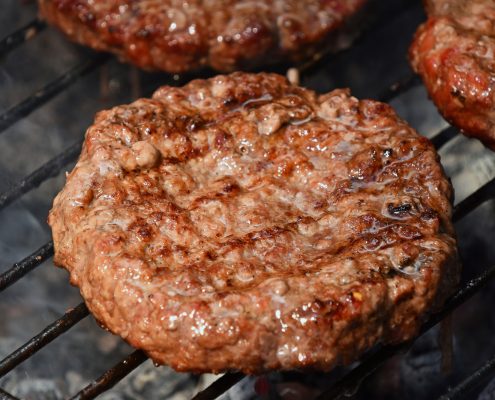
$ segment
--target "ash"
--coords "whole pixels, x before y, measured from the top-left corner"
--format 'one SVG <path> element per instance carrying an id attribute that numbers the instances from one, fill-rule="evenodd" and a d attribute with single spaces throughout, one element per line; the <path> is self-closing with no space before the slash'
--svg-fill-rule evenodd
<path id="1" fill-rule="evenodd" d="M 98 110 L 130 101 L 140 95 L 148 95 L 161 84 L 181 84 L 192 77 L 140 72 L 112 60 L 103 67 L 89 74 L 51 101 L 1 134 L 0 193 L 81 138 Z M 408 353 L 391 360 L 357 388 L 351 397 L 358 399 L 431 399 L 441 394 L 478 368 L 495 353 L 495 315 L 492 311 L 495 293 L 492 283 L 453 314 L 453 357 L 451 370 L 443 369 L 438 327 L 419 338 Z M 414 29 L 425 18 L 419 2 L 408 0 L 373 0 L 369 14 L 362 20 L 363 30 L 381 15 L 409 3 L 408 11 L 397 14 L 385 24 L 358 39 L 352 48 L 301 74 L 301 84 L 323 93 L 336 87 L 350 87 L 356 96 L 376 98 L 390 85 L 410 74 L 406 54 Z M 23 399 L 44 400 L 61 399 L 73 395 L 132 351 L 123 341 L 98 327 L 93 318 L 87 318 L 1 379 L 0 388 Z M 48 261 L 0 294 L 0 358 L 6 356 L 82 300 L 77 290 L 69 285 L 67 273 Z M 0 60 L 0 114 L 80 62 L 94 56 L 92 52 L 73 45 L 50 27 Z M 46 217 L 53 198 L 63 185 L 65 174 L 61 173 L 0 212 L 0 274 L 51 239 Z M 166 367 L 156 367 L 149 360 L 99 398 L 106 400 L 143 399 L 186 399 L 207 386 L 219 376 L 179 374 Z M 286 372 L 245 378 L 220 398 L 224 400 L 251 399 L 311 399 L 330 386 L 346 369 L 339 368 L 331 373 Z M 442 162 L 456 189 L 456 203 L 495 176 L 495 155 L 476 141 L 459 136 L 441 150 Z M 487 202 L 456 225 L 460 250 L 464 268 L 462 281 L 466 282 L 495 262 L 495 250 L 490 240 L 495 234 L 494 203 Z M 446 126 L 420 85 L 391 102 L 400 115 L 426 136 L 431 136 Z M 36 17 L 36 4 L 27 1 L 3 0 L 0 16 L 0 38 Z M 470 398 L 495 399 L 495 380 L 472 393 Z M 212 75 L 208 70 L 201 75 Z"/>

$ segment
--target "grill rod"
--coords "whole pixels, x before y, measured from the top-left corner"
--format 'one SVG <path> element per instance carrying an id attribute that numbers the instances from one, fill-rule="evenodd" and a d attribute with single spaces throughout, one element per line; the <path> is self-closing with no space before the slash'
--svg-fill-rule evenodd
<path id="1" fill-rule="evenodd" d="M 0 377 L 6 374 L 26 359 L 38 351 L 46 345 L 65 332 L 85 317 L 89 315 L 89 311 L 83 302 L 74 308 L 69 310 L 61 317 L 48 326 L 38 334 L 5 358 L 0 361 Z"/>
<path id="2" fill-rule="evenodd" d="M 446 144 L 451 140 L 458 135 L 459 131 L 458 129 L 452 126 L 448 126 L 448 127 L 444 129 L 430 139 L 436 149 L 438 150 Z"/>
<path id="3" fill-rule="evenodd" d="M 108 370 L 102 375 L 79 392 L 74 396 L 69 399 L 72 400 L 81 400 L 92 399 L 112 387 L 133 370 L 143 363 L 148 357 L 140 350 L 136 350 L 113 367 Z"/>
<path id="4" fill-rule="evenodd" d="M 53 241 L 50 241 L 22 260 L 16 263 L 8 270 L 0 275 L 0 292 L 4 290 L 46 260 L 52 256 L 54 251 Z"/>
<path id="5" fill-rule="evenodd" d="M 0 40 L 0 58 L 5 57 L 8 53 L 36 35 L 38 33 L 42 31 L 46 28 L 46 23 L 37 18 Z"/>
<path id="6" fill-rule="evenodd" d="M 491 180 L 482 186 L 472 194 L 466 198 L 454 207 L 453 222 L 457 222 L 469 213 L 482 204 L 488 200 L 495 197 L 495 178 L 492 178 Z"/>
<path id="7" fill-rule="evenodd" d="M 87 60 L 76 66 L 43 87 L 27 98 L 0 115 L 0 133 L 44 104 L 75 82 L 80 78 L 106 62 L 110 57 L 105 54 L 97 54 L 94 58 Z"/>
<path id="8" fill-rule="evenodd" d="M 419 76 L 411 72 L 412 73 L 390 86 L 378 96 L 378 99 L 383 102 L 389 102 L 401 94 L 414 87 L 419 86 L 421 82 Z"/>
<path id="9" fill-rule="evenodd" d="M 346 375 L 333 387 L 328 391 L 322 394 L 318 399 L 339 398 L 348 394 L 348 389 L 356 387 L 362 380 L 368 376 L 387 360 L 401 352 L 409 349 L 410 343 L 406 343 L 398 346 L 387 346 L 363 361 L 360 365 Z M 495 276 L 495 266 L 486 271 L 476 278 L 470 281 L 448 302 L 444 308 L 439 314 L 435 314 L 431 319 L 427 321 L 421 330 L 421 334 L 425 332 L 438 323 L 440 319 L 447 315 L 455 308 L 466 301 L 490 280 Z M 453 221 L 456 222 L 483 203 L 491 198 L 495 197 L 495 178 L 494 178 L 465 199 L 454 208 Z M 210 396 L 205 396 L 202 400 L 214 399 L 226 391 L 237 382 L 233 383 L 221 392 L 215 392 Z M 438 134 L 440 135 L 449 127 Z"/>
<path id="10" fill-rule="evenodd" d="M 0 388 L 0 399 L 3 400 L 22 400 L 5 391 Z"/>
<path id="11" fill-rule="evenodd" d="M 489 199 L 495 189 L 495 178 L 489 182 L 476 191 L 471 195 L 459 204 L 455 209 L 454 216 L 453 215 L 454 222 L 458 220 L 469 212 L 473 210 L 478 206 L 484 202 Z M 381 353 L 384 358 L 380 360 L 374 368 L 375 369 L 382 363 L 392 355 L 396 354 L 397 350 L 398 351 L 402 349 L 398 349 L 386 354 Z M 487 280 L 491 278 L 491 274 L 486 275 L 484 274 L 478 279 L 482 279 L 483 285 Z M 124 376 L 132 370 L 126 365 L 122 365 Z M 464 293 L 468 289 L 473 286 L 473 280 L 460 292 L 458 294 Z M 31 269 L 33 268 L 41 262 L 35 257 L 32 263 L 34 263 L 34 266 L 31 265 Z M 54 338 L 64 331 L 63 329 L 59 334 L 56 329 L 53 332 Z M 228 379 L 229 374 L 227 374 L 225 379 L 228 383 Z M 46 246 L 53 246 L 50 241 Z M 231 385 L 236 384 L 232 380 Z M 205 395 L 204 399 L 205 398 L 210 398 Z M 52 249 L 47 249 L 52 252 Z M 369 372 L 365 375 L 367 375 L 372 372 Z M 60 318 L 63 320 L 64 317 Z M 31 256 L 27 258 L 28 260 Z M 482 287 L 480 284 L 478 286 Z M 228 388 L 226 386 L 226 391 Z"/>
<path id="12" fill-rule="evenodd" d="M 445 394 L 438 399 L 440 400 L 454 400 L 458 399 L 467 398 L 467 394 L 472 390 L 479 386 L 495 372 L 495 357 L 494 357 L 488 361 L 481 367 L 455 387 L 451 389 Z"/>
<path id="13" fill-rule="evenodd" d="M 380 12 L 375 19 L 369 22 L 368 26 L 365 26 L 359 33 L 353 42 L 351 46 L 336 51 L 326 50 L 312 59 L 296 66 L 300 73 L 311 73 L 313 70 L 338 61 L 339 58 L 344 57 L 349 53 L 359 51 L 359 47 L 362 46 L 366 39 L 370 39 L 371 34 L 378 31 L 394 20 L 410 12 L 413 7 L 417 6 L 417 2 L 414 0 L 405 0 L 394 2 L 398 7 L 388 7 Z M 379 4 L 379 1 L 374 2 Z"/>
<path id="14" fill-rule="evenodd" d="M 15 184 L 8 190 L 0 195 L 0 211 L 17 199 L 26 193 L 37 187 L 50 178 L 57 176 L 60 171 L 67 165 L 72 162 L 75 161 L 80 153 L 83 140 L 80 140 L 44 164 L 39 168 Z"/>
<path id="15" fill-rule="evenodd" d="M 46 180 L 57 175 L 66 165 L 76 160 L 80 152 L 84 138 L 77 142 L 47 162 L 30 174 L 12 185 L 10 189 L 0 194 L 0 211 L 4 208 L 23 195 L 42 184 Z M 386 101 L 406 91 L 412 86 L 417 85 L 417 82 L 412 74 L 403 80 L 387 89 L 382 95 L 381 101 Z M 445 131 L 440 132 L 436 137 L 432 139 L 433 143 L 438 135 L 442 137 L 437 140 L 439 144 L 435 146 L 437 149 L 447 141 L 454 137 L 457 132 L 456 128 L 452 128 L 452 132 L 445 136 Z"/>
<path id="16" fill-rule="evenodd" d="M 195 395 L 192 400 L 207 400 L 216 398 L 223 393 L 224 393 L 237 383 L 245 377 L 242 373 L 227 373 L 211 384 L 206 388 L 200 392 Z"/>
<path id="17" fill-rule="evenodd" d="M 340 380 L 331 388 L 320 395 L 316 400 L 331 399 L 341 399 L 350 395 L 356 391 L 362 381 L 386 361 L 392 357 L 409 349 L 413 342 L 409 342 L 393 346 L 385 346 L 364 360 L 361 364 L 351 371 Z M 442 311 L 433 315 L 422 327 L 419 334 L 421 335 L 430 329 L 451 313 L 455 309 L 467 301 L 473 296 L 492 279 L 495 277 L 495 266 L 492 266 L 477 277 L 471 280 L 447 302 Z"/>

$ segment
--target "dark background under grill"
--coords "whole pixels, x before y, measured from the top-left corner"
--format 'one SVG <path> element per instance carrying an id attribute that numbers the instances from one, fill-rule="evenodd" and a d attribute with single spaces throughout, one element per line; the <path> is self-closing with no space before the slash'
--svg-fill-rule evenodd
<path id="1" fill-rule="evenodd" d="M 155 368 L 148 360 L 129 376 L 123 377 L 147 358 L 140 352 L 135 352 L 119 339 L 100 329 L 88 314 L 76 289 L 69 287 L 65 271 L 53 268 L 51 258 L 53 250 L 45 220 L 53 198 L 64 184 L 64 171 L 70 170 L 78 154 L 84 132 L 98 110 L 148 95 L 161 84 L 181 85 L 194 77 L 213 75 L 211 71 L 181 76 L 142 72 L 118 62 L 112 57 L 95 53 L 70 43 L 54 29 L 36 19 L 37 8 L 35 3 L 4 0 L 0 16 L 0 52 L 0 268 L 0 308 L 0 377 L 0 398 L 47 399 L 68 398 L 90 384 L 77 398 L 91 398 L 101 390 L 122 379 L 112 390 L 102 395 L 103 399 L 190 397 L 207 379 L 186 374 L 178 374 L 165 367 Z M 271 385 L 301 386 L 314 397 L 333 398 L 345 392 L 359 399 L 431 399 L 448 392 L 450 397 L 490 399 L 495 397 L 488 384 L 494 364 L 490 361 L 495 355 L 495 316 L 492 312 L 495 251 L 491 243 L 495 235 L 494 208 L 490 198 L 495 197 L 495 156 L 478 142 L 460 136 L 442 120 L 408 66 L 406 52 L 416 27 L 425 18 L 420 2 L 411 0 L 374 0 L 359 21 L 361 34 L 352 47 L 301 68 L 301 84 L 321 93 L 337 87 L 350 87 L 355 96 L 389 100 L 400 114 L 422 133 L 433 139 L 442 156 L 442 162 L 456 189 L 456 227 L 464 266 L 462 288 L 442 312 L 426 324 L 425 332 L 404 355 L 410 345 L 377 349 L 369 354 L 355 370 L 340 368 L 330 374 L 312 373 L 275 373 L 265 378 Z M 453 316 L 453 365 L 450 373 L 442 372 L 441 354 L 437 338 L 440 328 L 428 329 L 459 305 Z M 200 398 L 213 398 L 244 377 L 239 374 L 226 374 Z M 244 386 L 252 394 L 254 379 L 244 379 L 227 395 L 235 400 Z M 384 363 L 355 390 L 362 378 Z M 270 69 L 284 73 L 288 66 L 277 66 Z M 45 329 L 44 333 L 26 346 L 26 342 Z M 461 384 L 470 375 L 472 384 Z M 70 328 L 67 334 L 58 337 L 62 331 Z"/>

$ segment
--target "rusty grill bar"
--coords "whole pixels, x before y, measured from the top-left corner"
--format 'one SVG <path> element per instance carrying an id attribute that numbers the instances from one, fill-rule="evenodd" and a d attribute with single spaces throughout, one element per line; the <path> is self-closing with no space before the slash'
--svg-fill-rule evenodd
<path id="1" fill-rule="evenodd" d="M 105 64 L 110 57 L 104 54 L 95 54 L 95 56 L 77 65 L 10 109 L 0 116 L 0 133 L 50 100 L 66 89 L 80 78 Z M 89 315 L 86 305 L 82 303 L 70 310 L 0 362 L 0 377 L 6 374 L 25 360 Z M 364 379 L 390 358 L 409 349 L 412 343 L 405 343 L 394 346 L 384 346 L 366 356 L 359 365 L 345 375 L 328 390 L 320 394 L 319 399 L 337 399 L 349 396 Z M 48 179 L 57 175 L 66 166 L 75 160 L 80 151 L 83 140 L 81 139 L 27 176 L 11 186 L 10 189 L 0 194 L 0 211 L 7 206 Z M 104 373 L 76 394 L 71 399 L 92 399 L 113 386 L 146 360 L 147 356 L 141 350 L 136 350 Z M 466 283 L 447 303 L 440 312 L 431 316 L 421 329 L 421 335 L 437 324 L 468 300 L 495 277 L 495 266 L 492 266 L 475 278 Z M 53 256 L 53 242 L 50 241 L 0 275 L 0 292 L 8 287 Z M 495 357 L 484 364 L 480 368 L 441 397 L 441 400 L 460 398 L 489 377 L 495 374 Z M 6 37 L 0 41 L 0 59 L 11 51 L 45 29 L 46 24 L 37 18 Z M 455 223 L 485 202 L 495 197 L 495 177 L 473 193 L 455 207 L 453 217 Z M 195 396 L 195 400 L 215 399 L 237 383 L 244 377 L 241 373 L 227 373 Z M 384 90 L 379 97 L 382 101 L 389 101 L 410 89 L 420 84 L 419 78 L 411 74 Z M 436 134 L 431 140 L 438 150 L 458 134 L 458 130 L 451 125 Z M 374 22 L 373 29 L 390 19 L 391 15 L 407 11 L 414 2 L 410 1 L 400 8 L 391 10 Z M 326 55 L 311 63 L 302 65 L 299 71 L 309 74 L 314 65 L 327 62 Z M 0 388 L 0 399 L 18 399 Z"/>

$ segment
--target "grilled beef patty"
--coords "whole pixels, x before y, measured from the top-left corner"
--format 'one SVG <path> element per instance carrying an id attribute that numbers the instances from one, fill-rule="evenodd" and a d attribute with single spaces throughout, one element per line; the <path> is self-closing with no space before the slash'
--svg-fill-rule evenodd
<path id="1" fill-rule="evenodd" d="M 427 0 L 426 4 L 429 20 L 420 27 L 416 34 L 410 50 L 410 56 L 413 68 L 422 78 L 431 97 L 442 114 L 448 121 L 462 130 L 466 135 L 478 138 L 491 149 L 495 151 L 495 2 L 491 0 Z"/>
<path id="2" fill-rule="evenodd" d="M 100 112 L 88 130 L 81 157 L 56 198 L 49 217 L 55 244 L 55 262 L 69 271 L 72 283 L 78 286 L 90 310 L 102 324 L 134 346 L 145 350 L 155 362 L 167 364 L 178 370 L 196 372 L 238 370 L 253 374 L 268 370 L 310 367 L 327 370 L 340 363 L 349 363 L 377 342 L 397 342 L 413 338 L 426 314 L 440 306 L 459 280 L 454 232 L 451 220 L 451 186 L 444 174 L 432 144 L 404 123 L 387 104 L 353 98 L 346 89 L 321 95 L 291 84 L 279 75 L 237 73 L 205 80 L 195 80 L 181 88 L 161 87 L 153 97 Z"/>
<path id="3" fill-rule="evenodd" d="M 142 68 L 163 70 L 170 72 L 184 72 L 204 66 L 209 66 L 222 71 L 230 71 L 241 68 L 250 68 L 283 60 L 297 61 L 314 54 L 326 46 L 330 34 L 359 9 L 366 0 L 271 0 L 263 1 L 241 0 L 180 1 L 172 0 L 39 0 L 41 15 L 51 23 L 57 26 L 73 40 L 99 50 L 110 51 Z"/>

